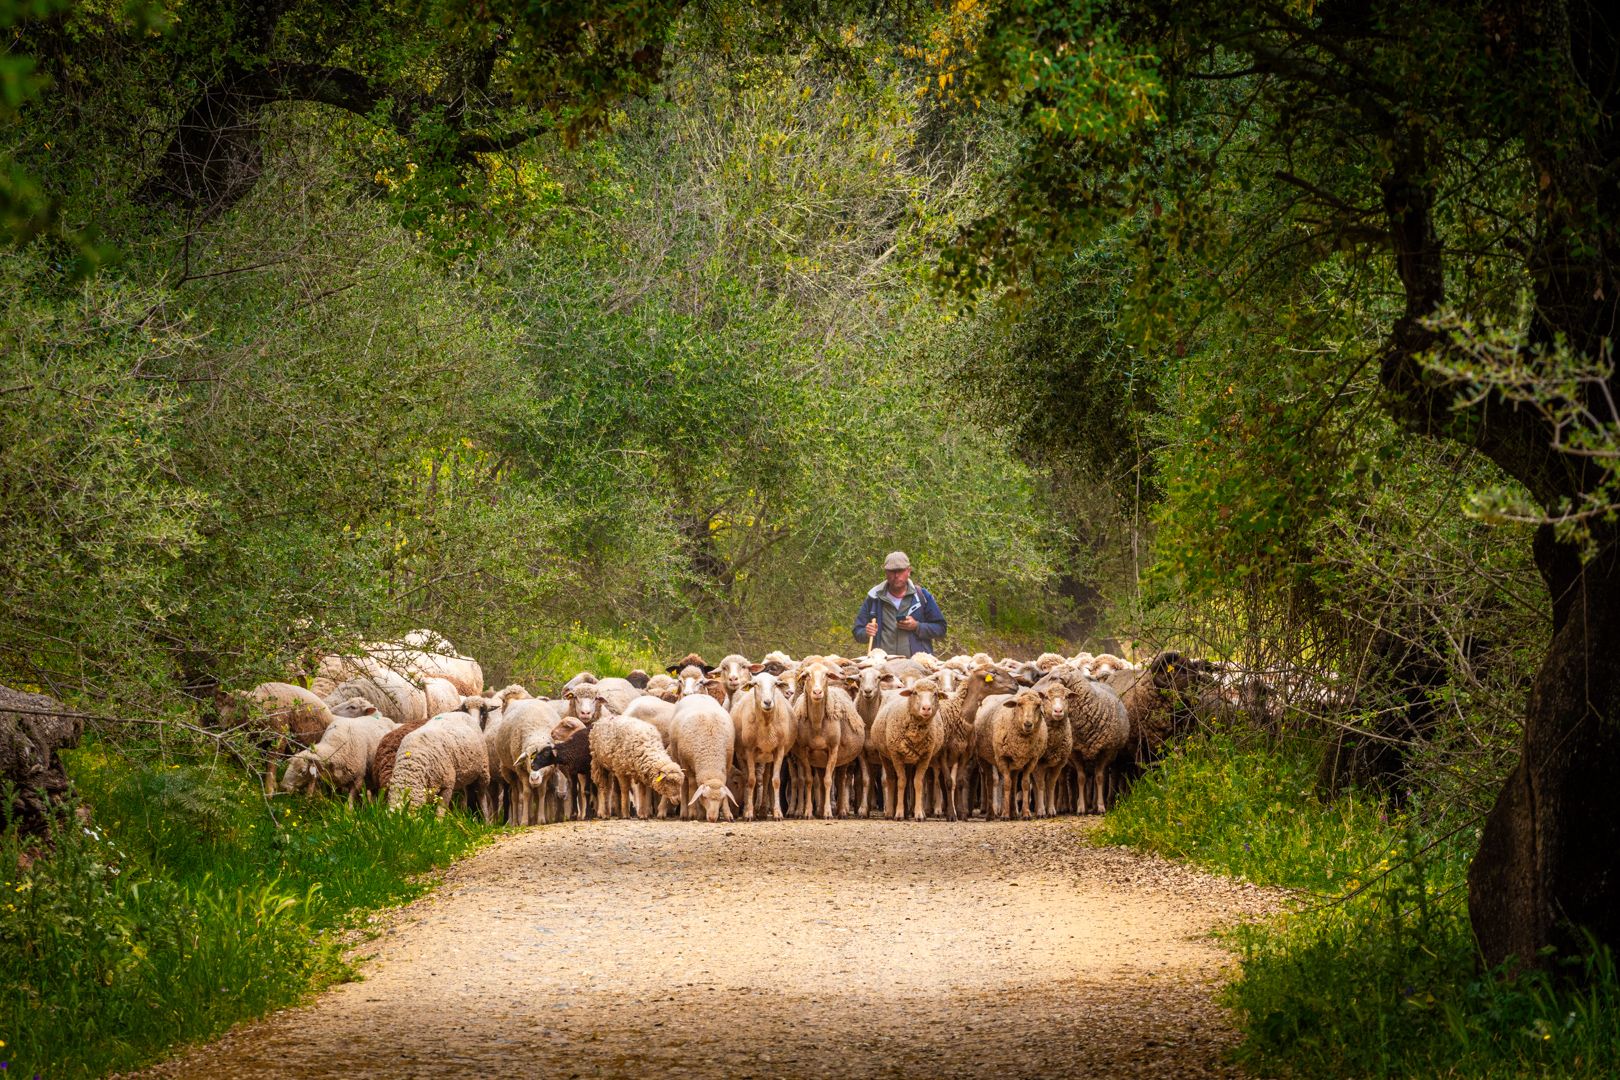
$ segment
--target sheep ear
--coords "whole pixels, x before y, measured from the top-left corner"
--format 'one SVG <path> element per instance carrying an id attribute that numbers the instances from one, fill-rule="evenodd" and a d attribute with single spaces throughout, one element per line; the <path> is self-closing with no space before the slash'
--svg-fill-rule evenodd
<path id="1" fill-rule="evenodd" d="M 687 805 L 694 805 L 699 799 L 707 794 L 709 789 L 708 784 L 701 784 L 697 789 L 694 795 Z"/>
<path id="2" fill-rule="evenodd" d="M 1009 698 L 1002 703 L 1002 708 L 1016 708 L 1016 702 L 1014 698 Z"/>
<path id="3" fill-rule="evenodd" d="M 765 670 L 766 665 L 757 663 L 748 665 L 748 669 L 751 674 L 757 674 L 764 670 Z"/>
<path id="4" fill-rule="evenodd" d="M 574 700 L 576 695 L 574 690 L 570 689 L 565 692 L 563 696 L 565 700 Z"/>
<path id="5" fill-rule="evenodd" d="M 740 804 L 733 793 L 729 791 L 729 786 L 722 787 L 722 795 L 731 800 L 732 804 L 740 808 Z"/>
<path id="6" fill-rule="evenodd" d="M 913 688 L 909 687 L 904 687 L 898 691 L 899 695 L 903 697 L 908 697 L 913 696 L 914 692 Z"/>

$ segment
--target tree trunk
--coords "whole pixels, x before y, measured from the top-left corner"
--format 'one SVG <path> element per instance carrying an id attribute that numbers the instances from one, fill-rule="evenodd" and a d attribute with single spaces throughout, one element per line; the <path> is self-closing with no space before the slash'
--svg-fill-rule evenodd
<path id="1" fill-rule="evenodd" d="M 1567 955 L 1587 948 L 1581 926 L 1610 946 L 1620 941 L 1620 723 L 1620 546 L 1612 534 L 1599 556 L 1583 567 L 1571 547 L 1552 540 L 1550 527 L 1541 528 L 1535 553 L 1554 600 L 1554 633 L 1549 651 L 1533 685 L 1525 723 L 1522 760 L 1510 775 L 1485 823 L 1481 844 L 1469 872 L 1469 914 L 1486 963 L 1539 963 L 1539 950 L 1548 945 Z"/>
<path id="2" fill-rule="evenodd" d="M 0 780 L 13 786 L 7 818 L 27 834 L 44 834 L 54 806 L 66 799 L 70 787 L 57 752 L 77 745 L 83 730 L 83 719 L 62 703 L 44 695 L 24 692 L 0 685 Z"/>

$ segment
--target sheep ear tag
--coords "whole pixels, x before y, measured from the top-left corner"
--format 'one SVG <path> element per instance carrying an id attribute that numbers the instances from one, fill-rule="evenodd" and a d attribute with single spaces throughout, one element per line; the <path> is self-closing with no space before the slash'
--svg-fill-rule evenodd
<path id="1" fill-rule="evenodd" d="M 654 778 L 653 783 L 660 783 L 664 778 L 664 773 L 660 773 Z"/>
<path id="2" fill-rule="evenodd" d="M 983 678 L 986 684 L 993 683 L 994 679 L 993 675 L 988 674 Z"/>

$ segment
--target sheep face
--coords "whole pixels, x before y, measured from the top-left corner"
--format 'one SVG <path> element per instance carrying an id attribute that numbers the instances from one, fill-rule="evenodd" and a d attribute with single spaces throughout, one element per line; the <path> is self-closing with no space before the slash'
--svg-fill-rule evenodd
<path id="1" fill-rule="evenodd" d="M 711 669 L 694 664 L 690 664 L 671 673 L 676 675 L 678 683 L 677 698 L 682 698 L 697 693 L 706 691 L 705 682 Z"/>
<path id="2" fill-rule="evenodd" d="M 904 688 L 898 691 L 901 696 L 908 699 L 908 710 L 914 716 L 925 721 L 932 718 L 937 708 L 939 692 L 937 684 L 931 679 L 919 679 L 909 687 Z"/>
<path id="3" fill-rule="evenodd" d="M 941 694 L 948 696 L 954 693 L 956 689 L 960 684 L 963 676 L 956 668 L 942 666 L 934 677 L 939 684 Z"/>
<path id="4" fill-rule="evenodd" d="M 366 699 L 358 696 L 351 697 L 335 706 L 331 706 L 330 710 L 334 717 L 352 718 L 379 714 L 377 707 Z"/>
<path id="5" fill-rule="evenodd" d="M 1031 736 L 1042 719 L 1043 696 L 1039 693 L 1025 690 L 1003 703 L 1003 708 L 1011 710 L 1015 729 L 1025 737 Z"/>
<path id="6" fill-rule="evenodd" d="M 573 703 L 574 715 L 587 726 L 593 724 L 600 714 L 600 701 L 593 686 L 581 685 L 565 692 L 564 698 Z"/>
<path id="7" fill-rule="evenodd" d="M 721 680 L 728 694 L 735 695 L 744 687 L 751 672 L 750 666 L 739 657 L 732 656 L 723 660 L 719 670 Z"/>
<path id="8" fill-rule="evenodd" d="M 480 730 L 485 730 L 501 710 L 503 704 L 499 698 L 486 698 L 479 696 L 465 696 L 460 703 L 461 711 L 467 713 L 477 721 Z"/>
<path id="9" fill-rule="evenodd" d="M 841 671 L 820 664 L 810 665 L 809 670 L 802 675 L 799 685 L 812 702 L 824 702 L 829 686 L 843 686 L 846 680 Z"/>
<path id="10" fill-rule="evenodd" d="M 737 806 L 737 800 L 723 781 L 713 780 L 705 783 L 700 783 L 689 804 L 696 804 L 700 799 L 703 803 L 706 820 L 710 822 L 718 822 L 727 799 Z"/>
<path id="11" fill-rule="evenodd" d="M 975 680 L 980 680 L 986 684 L 985 695 L 1014 694 L 1020 689 L 1019 684 L 1011 673 L 991 664 L 984 664 L 976 667 L 968 677 Z"/>
<path id="12" fill-rule="evenodd" d="M 668 799 L 677 801 L 682 797 L 685 775 L 683 770 L 677 765 L 657 774 L 652 781 L 652 786 L 657 793 Z"/>
<path id="13" fill-rule="evenodd" d="M 1042 691 L 1043 710 L 1049 723 L 1054 723 L 1065 720 L 1068 713 L 1070 692 L 1068 688 L 1059 682 L 1045 687 Z"/>
<path id="14" fill-rule="evenodd" d="M 748 683 L 742 688 L 754 694 L 756 706 L 762 715 L 769 716 L 773 714 L 777 704 L 778 682 L 776 676 L 767 671 L 762 670 L 752 675 Z"/>
<path id="15" fill-rule="evenodd" d="M 280 791 L 286 793 L 313 794 L 320 774 L 320 764 L 310 752 L 306 751 L 292 757 L 287 765 L 279 786 Z"/>
<path id="16" fill-rule="evenodd" d="M 553 744 L 561 743 L 572 737 L 575 733 L 586 730 L 586 726 L 577 717 L 566 717 L 552 727 L 551 738 Z"/>
<path id="17" fill-rule="evenodd" d="M 527 758 L 528 782 L 531 787 L 537 788 L 542 787 L 551 772 L 556 760 L 556 753 L 555 746 L 549 743 L 532 754 Z"/>

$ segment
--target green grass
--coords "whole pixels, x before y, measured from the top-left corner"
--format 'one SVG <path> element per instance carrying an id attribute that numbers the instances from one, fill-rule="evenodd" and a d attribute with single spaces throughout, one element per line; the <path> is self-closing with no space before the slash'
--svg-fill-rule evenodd
<path id="1" fill-rule="evenodd" d="M 483 842 L 494 831 L 455 812 L 438 821 L 430 811 L 390 814 L 378 803 L 350 811 L 339 802 L 274 799 L 279 826 L 272 823 L 261 796 L 239 773 L 225 766 L 182 765 L 127 758 L 94 745 L 68 755 L 70 773 L 92 813 L 88 827 L 71 817 L 58 825 L 49 858 L 8 828 L 0 833 L 0 949 L 7 976 L 0 988 L 0 1058 L 10 1076 L 91 1076 L 148 1063 L 172 1045 L 211 1037 L 238 1021 L 298 1000 L 312 989 L 347 977 L 339 934 L 377 908 L 404 901 L 426 889 L 422 875 Z"/>
<path id="2" fill-rule="evenodd" d="M 594 631 L 576 624 L 569 632 L 522 658 L 515 667 L 523 678 L 540 687 L 560 685 L 580 671 L 590 671 L 601 677 L 622 677 L 638 667 L 650 673 L 660 671 L 673 657 L 661 659 L 651 651 L 652 645 L 645 641 L 637 643 L 628 639 Z"/>
<path id="3" fill-rule="evenodd" d="M 1308 743 L 1253 744 L 1228 736 L 1201 736 L 1184 743 L 1116 805 L 1099 836 L 1103 842 L 1137 846 L 1260 883 L 1300 890 L 1294 909 L 1262 924 L 1238 928 L 1230 934 L 1241 956 L 1241 972 L 1225 993 L 1246 1037 L 1236 1053 L 1241 1064 L 1266 1076 L 1604 1076 L 1620 1074 L 1620 983 L 1607 950 L 1565 959 L 1576 978 L 1560 983 L 1538 973 L 1511 980 L 1479 971 L 1465 908 L 1465 873 L 1476 835 L 1473 825 L 1421 806 L 1393 816 L 1372 800 L 1348 798 L 1324 807 L 1314 796 L 1315 751 Z"/>

